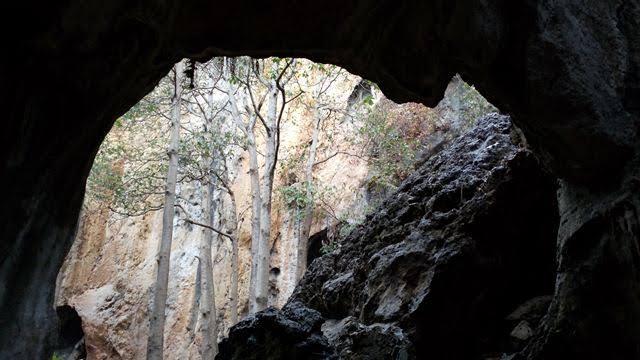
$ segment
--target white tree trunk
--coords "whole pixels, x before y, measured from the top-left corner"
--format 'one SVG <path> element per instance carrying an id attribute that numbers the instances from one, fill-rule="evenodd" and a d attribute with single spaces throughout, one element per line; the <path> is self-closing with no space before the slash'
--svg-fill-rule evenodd
<path id="1" fill-rule="evenodd" d="M 259 247 L 261 236 L 261 203 L 259 166 L 257 148 L 254 130 L 257 114 L 251 114 L 248 124 L 244 122 L 240 113 L 235 93 L 236 89 L 227 78 L 226 80 L 226 90 L 229 101 L 232 117 L 237 126 L 244 134 L 246 138 L 246 147 L 249 154 L 249 172 L 251 188 L 252 209 L 251 222 L 251 257 L 252 263 L 251 268 L 249 292 L 249 309 L 250 313 L 257 312 L 259 307 L 256 301 L 256 289 L 259 252 Z M 224 72 L 229 76 L 228 71 Z"/>
<path id="2" fill-rule="evenodd" d="M 263 310 L 268 306 L 269 290 L 270 250 L 271 218 L 272 196 L 277 146 L 276 128 L 277 106 L 277 96 L 278 94 L 275 81 L 270 82 L 269 92 L 267 98 L 268 104 L 266 120 L 267 132 L 267 137 L 265 143 L 265 168 L 262 183 L 260 222 L 261 232 L 258 251 L 258 256 L 255 297 L 256 299 L 257 311 Z"/>
<path id="3" fill-rule="evenodd" d="M 202 359 L 213 360 L 217 352 L 217 327 L 215 301 L 215 290 L 213 278 L 212 244 L 214 240 L 213 231 L 205 228 L 199 251 L 201 271 L 201 282 L 202 294 L 200 304 L 200 330 L 202 338 L 201 347 L 201 353 Z M 215 228 L 214 218 L 215 208 L 214 199 L 215 185 L 210 181 L 206 188 L 203 204 L 205 216 L 205 224 Z"/>
<path id="4" fill-rule="evenodd" d="M 173 229 L 178 160 L 178 152 L 180 132 L 181 99 L 182 93 L 181 83 L 183 71 L 183 62 L 181 61 L 175 65 L 175 89 L 171 112 L 172 126 L 169 146 L 168 150 L 169 164 L 166 183 L 163 217 L 162 234 L 158 252 L 156 280 L 154 285 L 153 300 L 150 318 L 149 333 L 147 348 L 147 360 L 163 360 L 163 341 L 165 318 L 165 313 L 170 265 L 170 257 Z"/>
<path id="5" fill-rule="evenodd" d="M 252 261 L 250 283 L 249 302 L 250 312 L 253 313 L 260 310 L 257 301 L 258 275 L 259 263 L 259 251 L 261 240 L 261 202 L 260 185 L 257 150 L 253 133 L 251 133 L 248 146 L 249 156 L 249 171 L 251 186 L 252 209 L 251 226 L 251 255 Z"/>
<path id="6" fill-rule="evenodd" d="M 235 195 L 229 184 L 232 182 L 232 176 L 229 170 L 227 159 L 223 158 L 224 170 L 220 182 L 228 195 L 230 200 L 230 215 L 227 227 L 230 231 L 229 238 L 232 246 L 231 259 L 230 288 L 229 286 L 229 320 L 230 326 L 236 325 L 238 318 L 238 286 L 239 278 L 238 255 L 239 251 L 238 236 L 238 210 Z M 231 163 L 237 164 L 236 153 L 232 158 Z"/>
<path id="7" fill-rule="evenodd" d="M 314 109 L 314 126 L 312 132 L 312 139 L 305 171 L 305 183 L 307 204 L 303 210 L 303 217 L 301 223 L 301 227 L 298 238 L 297 266 L 296 279 L 298 282 L 302 277 L 307 267 L 308 243 L 313 217 L 313 213 L 314 207 L 312 187 L 313 183 L 313 167 L 315 163 L 319 138 L 321 119 L 321 115 L 317 105 Z"/>
<path id="8" fill-rule="evenodd" d="M 230 293 L 229 297 L 230 307 L 230 324 L 231 326 L 236 324 L 238 319 L 238 279 L 239 275 L 238 262 L 238 240 L 237 231 L 238 227 L 237 212 L 237 208 L 235 196 L 232 192 L 229 192 L 232 210 L 230 227 L 232 230 L 232 247 L 231 270 Z"/>

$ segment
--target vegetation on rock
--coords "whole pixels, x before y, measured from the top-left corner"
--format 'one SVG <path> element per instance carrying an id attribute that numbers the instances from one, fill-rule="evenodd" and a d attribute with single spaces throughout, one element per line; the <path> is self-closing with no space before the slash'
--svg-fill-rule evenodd
<path id="1" fill-rule="evenodd" d="M 151 292 L 157 299 L 149 303 L 153 310 L 148 358 L 161 358 L 166 331 L 158 313 L 164 314 L 167 290 L 174 264 L 169 265 L 170 231 L 175 226 L 197 227 L 202 231 L 193 256 L 196 264 L 187 328 L 200 356 L 210 359 L 216 352 L 217 339 L 242 317 L 275 304 L 273 294 L 280 291 L 273 277 L 282 276 L 273 254 L 284 240 L 294 248 L 287 274 L 292 285 L 304 276 L 309 260 L 318 255 L 339 251 L 341 240 L 360 224 L 418 165 L 420 160 L 473 124 L 472 117 L 496 110 L 459 77 L 454 78 L 441 105 L 432 109 L 413 103 L 398 105 L 385 98 L 374 84 L 350 74 L 339 67 L 294 59 L 217 58 L 170 74 L 144 99 L 118 120 L 97 154 L 87 185 L 85 216 L 96 210 L 111 222 L 120 222 L 162 211 L 167 215 L 163 229 L 164 249 L 157 266 L 167 277 L 159 277 Z M 216 279 L 214 274 L 221 246 L 228 248 L 228 280 Z M 327 232 L 320 245 L 308 243 L 315 230 Z M 216 303 L 215 283 L 225 283 L 223 303 Z M 348 188 L 335 182 L 336 176 L 353 184 Z M 175 190 L 167 179 L 167 172 L 175 174 Z M 175 195 L 173 207 L 167 208 L 167 195 Z M 296 142 L 282 142 L 283 131 Z M 247 250 L 250 256 L 248 265 L 241 257 Z M 179 99 L 174 96 L 176 85 L 181 87 Z M 312 246 L 318 247 L 314 256 L 309 253 Z M 285 223 L 290 232 L 281 234 Z M 176 144 L 176 129 L 181 133 Z"/>

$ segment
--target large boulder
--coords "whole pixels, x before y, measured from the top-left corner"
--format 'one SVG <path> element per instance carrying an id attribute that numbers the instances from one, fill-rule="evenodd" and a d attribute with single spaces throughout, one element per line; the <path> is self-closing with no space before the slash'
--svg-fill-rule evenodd
<path id="1" fill-rule="evenodd" d="M 339 357 L 354 359 L 399 358 L 467 359 L 513 351 L 509 338 L 514 326 L 506 319 L 520 305 L 535 297 L 553 293 L 554 281 L 556 232 L 559 220 L 555 182 L 526 147 L 522 138 L 506 116 L 492 114 L 479 119 L 475 127 L 430 158 L 348 236 L 337 250 L 314 261 L 281 314 L 285 319 L 292 309 L 308 308 L 318 312 L 324 319 L 322 328 L 307 327 L 309 339 L 323 335 Z M 249 320 L 231 331 L 226 343 L 234 343 L 264 332 L 257 321 Z M 222 345 L 219 359 L 241 359 Z M 273 354 L 263 352 L 253 356 L 277 359 Z M 301 320 L 291 319 L 292 329 L 298 327 Z"/>
<path id="2" fill-rule="evenodd" d="M 220 353 L 216 358 L 227 358 L 252 360 L 267 359 L 297 359 L 302 360 L 329 359 L 335 358 L 335 354 L 328 342 L 319 332 L 322 316 L 316 311 L 303 307 L 297 307 L 294 311 L 282 313 L 274 308 L 268 308 L 241 321 L 230 330 L 230 336 L 221 342 L 219 348 Z"/>

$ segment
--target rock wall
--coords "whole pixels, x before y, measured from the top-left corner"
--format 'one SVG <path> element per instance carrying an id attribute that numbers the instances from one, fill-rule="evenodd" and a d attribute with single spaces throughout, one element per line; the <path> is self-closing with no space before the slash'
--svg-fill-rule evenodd
<path id="1" fill-rule="evenodd" d="M 432 156 L 349 235 L 338 250 L 315 260 L 282 312 L 272 309 L 249 317 L 231 329 L 230 336 L 221 343 L 219 359 L 482 359 L 498 359 L 521 350 L 544 313 L 554 286 L 554 248 L 559 216 L 556 198 L 557 183 L 524 146 L 524 142 L 507 117 L 493 114 L 480 119 L 477 126 Z"/>

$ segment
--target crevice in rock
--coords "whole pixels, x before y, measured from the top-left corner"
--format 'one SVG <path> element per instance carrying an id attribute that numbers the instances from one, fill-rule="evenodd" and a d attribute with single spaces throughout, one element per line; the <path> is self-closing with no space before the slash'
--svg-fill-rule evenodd
<path id="1" fill-rule="evenodd" d="M 74 308 L 68 305 L 64 305 L 56 307 L 56 313 L 58 317 L 59 331 L 59 341 L 57 346 L 58 350 L 54 352 L 58 357 L 73 360 L 86 358 L 86 351 L 84 341 L 84 334 L 82 326 L 82 319 Z"/>
<path id="2" fill-rule="evenodd" d="M 325 228 L 313 234 L 309 237 L 308 244 L 307 260 L 307 264 L 311 264 L 315 259 L 322 255 L 322 249 L 324 245 L 328 243 L 329 238 L 328 237 L 328 229 Z"/>

